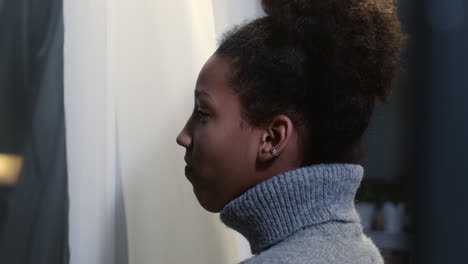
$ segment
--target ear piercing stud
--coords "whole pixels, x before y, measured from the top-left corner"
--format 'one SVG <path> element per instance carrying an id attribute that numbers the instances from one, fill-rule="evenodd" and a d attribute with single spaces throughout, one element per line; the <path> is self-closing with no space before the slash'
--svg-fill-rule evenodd
<path id="1" fill-rule="evenodd" d="M 272 148 L 271 152 L 274 157 L 278 157 L 279 155 L 279 154 L 275 148 Z"/>

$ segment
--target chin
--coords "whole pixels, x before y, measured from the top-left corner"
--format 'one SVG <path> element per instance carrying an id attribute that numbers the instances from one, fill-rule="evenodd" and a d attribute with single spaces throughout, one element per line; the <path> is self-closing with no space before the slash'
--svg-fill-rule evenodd
<path id="1" fill-rule="evenodd" d="M 197 199 L 200 205 L 207 211 L 213 213 L 218 213 L 223 209 L 226 204 L 227 203 L 220 203 L 220 199 L 219 198 L 215 198 L 215 196 L 211 195 L 205 191 L 201 190 L 198 190 L 198 189 L 194 187 L 194 192 Z"/>
<path id="2" fill-rule="evenodd" d="M 211 213 L 218 213 L 223 209 L 221 208 L 215 207 L 205 206 L 202 204 L 201 204 L 203 208 L 207 211 Z"/>

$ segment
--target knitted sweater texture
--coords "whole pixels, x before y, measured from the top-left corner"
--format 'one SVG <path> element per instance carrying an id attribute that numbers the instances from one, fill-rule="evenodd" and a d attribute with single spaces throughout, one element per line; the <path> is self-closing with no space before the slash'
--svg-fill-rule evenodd
<path id="1" fill-rule="evenodd" d="M 364 235 L 360 221 L 354 205 L 354 198 L 363 175 L 363 169 L 360 165 L 350 164 L 322 164 L 299 168 L 286 172 L 271 178 L 257 185 L 225 206 L 221 212 L 221 220 L 228 226 L 239 232 L 249 240 L 253 257 L 243 262 L 248 264 L 265 263 L 304 263 L 323 264 L 327 263 L 342 264 L 369 264 L 384 263 L 378 250 L 369 238 Z"/>

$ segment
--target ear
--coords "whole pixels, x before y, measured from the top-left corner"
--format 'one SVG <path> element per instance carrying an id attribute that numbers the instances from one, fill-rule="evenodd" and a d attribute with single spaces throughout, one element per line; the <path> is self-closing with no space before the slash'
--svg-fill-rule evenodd
<path id="1" fill-rule="evenodd" d="M 284 115 L 278 115 L 266 126 L 262 132 L 260 142 L 258 153 L 258 160 L 262 162 L 267 162 L 277 158 L 271 153 L 274 147 L 279 155 L 283 152 L 290 141 L 293 130 L 293 124 L 291 120 L 288 116 Z"/>

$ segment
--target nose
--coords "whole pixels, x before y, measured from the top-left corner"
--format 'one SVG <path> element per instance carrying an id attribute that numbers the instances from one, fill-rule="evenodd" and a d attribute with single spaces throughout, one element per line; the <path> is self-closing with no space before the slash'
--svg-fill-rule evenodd
<path id="1" fill-rule="evenodd" d="M 189 120 L 177 137 L 176 140 L 177 144 L 181 146 L 186 148 L 190 148 L 192 143 L 192 138 L 188 130 Z"/>

